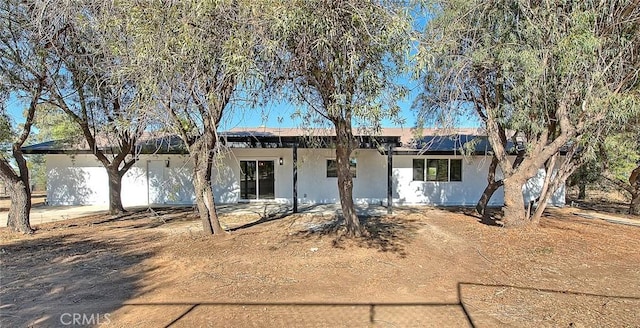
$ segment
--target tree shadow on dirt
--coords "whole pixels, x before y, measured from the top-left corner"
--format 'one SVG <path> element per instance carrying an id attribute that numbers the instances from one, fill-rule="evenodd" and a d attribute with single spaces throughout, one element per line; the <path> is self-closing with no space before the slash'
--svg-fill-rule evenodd
<path id="1" fill-rule="evenodd" d="M 125 238 L 106 242 L 94 240 L 89 236 L 60 235 L 49 237 L 24 239 L 0 244 L 0 258 L 2 262 L 2 287 L 0 291 L 0 326 L 11 327 L 41 326 L 46 327 L 71 325 L 96 326 L 110 322 L 110 313 L 121 307 L 123 303 L 140 293 L 141 281 L 144 275 L 155 268 L 148 266 L 142 266 L 141 262 L 154 254 L 146 247 L 136 246 L 149 242 L 144 238 Z"/>
<path id="2" fill-rule="evenodd" d="M 321 216 L 324 215 L 322 209 L 322 205 L 320 204 L 306 205 L 300 206 L 297 213 L 292 213 L 292 209 L 290 206 L 281 204 L 264 204 L 260 212 L 255 210 L 249 212 L 258 217 L 258 219 L 241 225 L 230 228 L 228 231 L 232 232 L 241 230 L 274 221 L 284 219 L 296 214 L 316 214 Z M 228 213 L 233 214 L 233 211 Z"/>
<path id="3" fill-rule="evenodd" d="M 474 219 L 478 222 L 489 226 L 493 226 L 502 227 L 502 213 L 500 207 L 487 207 L 485 215 L 479 214 L 474 207 L 450 206 L 446 207 L 438 207 L 438 209 L 448 212 L 452 213 L 461 214 Z"/>
<path id="4" fill-rule="evenodd" d="M 270 213 L 266 215 L 261 215 L 259 219 L 245 224 L 228 229 L 229 232 L 232 232 L 249 228 L 255 226 L 273 221 L 276 221 L 287 217 L 292 213 L 286 212 L 273 212 L 275 213 Z"/>
<path id="5" fill-rule="evenodd" d="M 568 198 L 566 203 L 576 208 L 581 209 L 594 211 L 614 214 L 618 214 L 629 215 L 629 202 L 623 202 L 615 201 L 603 198 L 598 198 L 587 200 L 583 200 L 575 198 Z"/>
<path id="6" fill-rule="evenodd" d="M 330 236 L 334 237 L 333 246 L 337 248 L 345 249 L 352 245 L 368 248 L 376 249 L 382 252 L 387 252 L 396 254 L 401 257 L 406 257 L 408 253 L 407 246 L 415 239 L 419 225 L 418 220 L 413 220 L 398 216 L 387 216 L 369 217 L 359 216 L 360 222 L 366 229 L 368 235 L 358 238 L 351 238 L 346 235 L 346 230 L 343 217 L 338 217 L 331 221 L 319 224 L 312 225 L 306 230 L 300 231 L 292 235 L 301 238 L 321 238 L 326 236 Z"/>
<path id="7" fill-rule="evenodd" d="M 102 216 L 100 220 L 92 222 L 93 225 L 98 225 L 107 224 L 115 222 L 130 222 L 141 221 L 133 226 L 128 226 L 128 228 L 154 228 L 165 224 L 174 222 L 191 221 L 198 218 L 198 214 L 192 206 L 173 206 L 171 207 L 151 207 L 145 208 L 131 209 L 124 213 L 118 215 L 108 216 Z M 150 221 L 142 221 L 145 219 L 153 219 Z"/>

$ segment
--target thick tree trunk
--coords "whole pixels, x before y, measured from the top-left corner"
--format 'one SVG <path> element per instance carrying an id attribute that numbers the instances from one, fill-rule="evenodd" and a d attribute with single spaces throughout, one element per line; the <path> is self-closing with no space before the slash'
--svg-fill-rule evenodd
<path id="1" fill-rule="evenodd" d="M 7 225 L 12 231 L 30 234 L 33 230 L 30 225 L 31 196 L 31 192 L 29 184 L 29 172 L 26 160 L 22 152 L 21 148 L 30 134 L 31 128 L 35 115 L 35 111 L 46 80 L 41 76 L 38 81 L 37 89 L 32 93 L 29 107 L 25 116 L 25 120 L 18 138 L 12 145 L 12 154 L 18 169 L 18 173 L 14 170 L 3 155 L 0 159 L 0 176 L 2 180 L 8 187 L 11 199 L 10 207 L 7 220 Z"/>
<path id="2" fill-rule="evenodd" d="M 350 158 L 352 151 L 354 142 L 351 127 L 350 121 L 346 122 L 341 120 L 334 121 L 337 136 L 336 153 L 337 168 L 338 186 L 342 212 L 344 217 L 347 230 L 347 235 L 354 237 L 359 237 L 366 235 L 366 231 L 360 223 L 355 210 L 355 206 L 353 200 L 353 179 L 350 167 Z"/>
<path id="3" fill-rule="evenodd" d="M 33 230 L 30 225 L 31 194 L 29 187 L 21 180 L 16 180 L 8 186 L 11 201 L 8 216 L 7 226 L 14 232 L 21 232 L 29 235 Z"/>
<path id="4" fill-rule="evenodd" d="M 347 147 L 338 143 L 336 150 L 337 171 L 338 179 L 338 185 L 341 207 L 345 221 L 348 235 L 355 237 L 359 237 L 363 235 L 364 230 L 356 214 L 355 207 L 353 200 L 353 180 L 350 168 L 350 152 Z"/>
<path id="5" fill-rule="evenodd" d="M 522 190 L 523 184 L 523 180 L 514 177 L 504 178 L 504 193 L 503 222 L 504 226 L 510 228 L 526 226 L 529 222 L 526 213 Z"/>
<path id="6" fill-rule="evenodd" d="M 221 235 L 225 232 L 220 223 L 217 215 L 214 198 L 211 179 L 212 157 L 209 153 L 209 150 L 206 146 L 205 149 L 197 150 L 190 152 L 193 154 L 195 175 L 194 184 L 196 195 L 196 201 L 199 213 L 203 226 L 203 231 L 208 235 Z"/>
<path id="7" fill-rule="evenodd" d="M 8 187 L 11 201 L 7 219 L 7 225 L 12 231 L 30 234 L 33 230 L 30 225 L 31 196 L 31 192 L 29 184 L 29 173 L 27 163 L 20 148 L 29 133 L 25 133 L 20 142 L 14 143 L 12 151 L 13 157 L 18 168 L 18 175 L 3 158 L 0 164 L 0 174 L 2 174 L 3 180 Z"/>
<path id="8" fill-rule="evenodd" d="M 119 171 L 115 168 L 111 167 L 107 167 L 107 171 L 109 183 L 109 213 L 112 215 L 120 214 L 125 212 L 122 202 L 121 194 L 122 190 L 122 176 Z"/>
<path id="9" fill-rule="evenodd" d="M 580 200 L 584 200 L 586 197 L 586 183 L 582 182 L 580 182 L 578 186 L 579 188 L 578 199 Z"/>

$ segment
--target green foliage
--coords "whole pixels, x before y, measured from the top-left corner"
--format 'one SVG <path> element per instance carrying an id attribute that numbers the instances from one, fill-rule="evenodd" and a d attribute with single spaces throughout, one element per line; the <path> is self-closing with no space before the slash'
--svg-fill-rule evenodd
<path id="1" fill-rule="evenodd" d="M 518 226 L 527 222 L 524 200 L 518 189 L 542 167 L 557 173 L 546 179 L 539 205 L 534 212 L 532 222 L 539 221 L 548 198 L 582 164 L 595 157 L 599 139 L 628 125 L 640 110 L 638 87 L 640 60 L 640 6 L 633 0 L 539 2 L 526 0 L 502 0 L 490 1 L 442 0 L 431 5 L 435 13 L 423 37 L 419 57 L 421 62 L 424 91 L 416 103 L 423 123 L 463 115 L 476 115 L 484 124 L 497 162 L 504 176 L 505 204 L 505 225 Z M 508 142 L 510 138 L 526 142 L 525 153 L 518 161 L 509 156 Z M 556 156 L 564 149 L 568 154 L 557 163 Z"/>
<path id="2" fill-rule="evenodd" d="M 314 113 L 332 121 L 347 119 L 350 126 L 352 119 L 363 126 L 377 129 L 384 118 L 401 120 L 397 101 L 405 97 L 408 91 L 395 80 L 404 72 L 411 39 L 412 19 L 407 8 L 389 2 L 351 1 L 276 1 L 268 11 L 271 35 L 275 42 L 270 49 L 279 58 L 265 71 L 276 76 L 276 81 L 285 82 L 278 84 L 289 91 L 290 98 L 294 103 L 309 109 L 307 119 L 314 120 Z"/>
<path id="3" fill-rule="evenodd" d="M 43 105 L 38 108 L 33 125 L 37 128 L 37 132 L 34 136 L 32 143 L 49 141 L 50 140 L 76 140 L 83 137 L 82 132 L 75 121 L 65 113 L 56 107 Z"/>
<path id="4" fill-rule="evenodd" d="M 30 179 L 30 186 L 37 186 L 37 188 L 46 188 L 47 181 L 46 162 L 44 155 L 29 155 L 26 157 L 27 161 L 27 166 L 29 171 Z"/>
<path id="5" fill-rule="evenodd" d="M 621 133 L 612 135 L 606 138 L 603 147 L 606 154 L 605 160 L 607 161 L 606 165 L 614 178 L 623 181 L 628 181 L 631 172 L 640 165 L 640 135 L 637 130 L 631 132 Z"/>
<path id="6" fill-rule="evenodd" d="M 126 75 L 140 76 L 139 92 L 146 101 L 157 106 L 151 111 L 155 119 L 171 127 L 187 139 L 192 139 L 215 130 L 224 111 L 240 101 L 236 96 L 239 89 L 250 96 L 260 80 L 253 70 L 257 56 L 256 40 L 261 35 L 254 24 L 255 9 L 263 2 L 222 0 L 218 1 L 185 1 L 166 3 L 161 2 L 141 3 L 134 1 L 122 1 L 117 8 L 123 13 L 107 24 L 121 24 L 133 42 L 131 47 L 119 51 L 131 51 L 133 62 L 125 71 Z"/>
<path id="7" fill-rule="evenodd" d="M 494 117 L 504 128 L 519 131 L 531 140 L 548 132 L 549 127 L 558 124 L 557 108 L 566 105 L 571 124 L 579 129 L 593 129 L 596 122 L 601 130 L 614 130 L 638 109 L 638 94 L 631 92 L 637 83 L 638 47 L 640 43 L 638 18 L 640 9 L 633 1 L 567 1 L 563 3 L 520 1 L 437 1 L 435 18 L 430 21 L 428 31 L 424 35 L 422 51 L 419 57 L 428 70 L 425 74 L 425 92 L 418 102 L 424 118 L 449 117 L 433 113 L 452 110 Z"/>
<path id="8" fill-rule="evenodd" d="M 602 163 L 597 159 L 591 159 L 584 164 L 573 173 L 567 182 L 569 186 L 576 186 L 582 184 L 586 185 L 598 182 L 601 178 L 602 170 Z"/>
<path id="9" fill-rule="evenodd" d="M 3 111 L 0 115 L 0 144 L 4 144 L 11 143 L 15 137 L 14 131 L 13 131 L 12 127 L 11 122 L 7 114 Z"/>
<path id="10" fill-rule="evenodd" d="M 123 74 L 123 67 L 131 64 L 130 53 L 117 50 L 129 48 L 129 39 L 120 26 L 105 22 L 117 19 L 119 13 L 114 3 L 53 0 L 44 2 L 40 1 L 33 1 L 29 10 L 29 17 L 32 21 L 28 31 L 38 38 L 39 43 L 48 45 L 40 51 L 47 59 L 47 81 L 52 81 L 46 87 L 46 95 L 43 100 L 49 106 L 55 106 L 66 113 L 69 119 L 64 119 L 56 113 L 56 121 L 46 122 L 48 113 L 54 113 L 53 109 L 41 106 L 40 129 L 45 124 L 54 124 L 51 129 L 45 128 L 46 132 L 56 134 L 55 138 L 65 139 L 77 136 L 76 130 L 82 131 L 89 144 L 94 144 L 94 139 L 106 138 L 113 140 L 112 144 L 122 146 L 125 153 L 129 151 L 127 144 L 131 142 L 143 132 L 147 123 L 144 110 L 149 106 L 140 100 L 136 89 L 137 76 Z M 103 156 L 96 154 L 104 164 L 109 161 Z M 69 122 L 75 122 L 78 128 L 72 129 Z"/>

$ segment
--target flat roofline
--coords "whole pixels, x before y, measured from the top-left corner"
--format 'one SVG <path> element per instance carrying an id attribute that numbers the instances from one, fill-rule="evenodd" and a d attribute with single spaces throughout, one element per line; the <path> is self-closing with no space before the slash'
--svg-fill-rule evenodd
<path id="1" fill-rule="evenodd" d="M 266 136 L 256 135 L 221 135 L 218 141 L 231 148 L 259 148 L 263 149 L 274 148 L 315 148 L 328 149 L 335 148 L 336 136 L 311 136 L 307 137 L 295 136 L 276 136 L 270 135 Z M 139 143 L 136 147 L 134 153 L 139 154 L 188 154 L 188 150 L 184 147 L 181 139 L 174 136 L 171 138 L 162 138 L 147 140 Z M 379 149 L 380 147 L 397 146 L 401 146 L 400 137 L 396 136 L 354 136 L 359 142 L 358 149 Z M 28 146 L 22 148 L 23 153 L 28 154 L 93 154 L 95 151 L 88 149 L 58 149 L 45 146 L 39 144 Z M 105 153 L 112 154 L 117 153 L 117 149 L 113 148 L 101 148 Z"/>

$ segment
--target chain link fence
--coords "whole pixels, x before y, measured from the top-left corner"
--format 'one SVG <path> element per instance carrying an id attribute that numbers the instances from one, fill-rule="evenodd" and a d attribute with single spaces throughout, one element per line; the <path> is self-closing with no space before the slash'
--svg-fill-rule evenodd
<path id="1" fill-rule="evenodd" d="M 460 303 L 388 303 L 384 304 L 328 303 L 203 303 L 199 304 L 185 304 L 185 310 L 164 327 L 475 327 Z M 150 304 L 136 304 L 144 306 L 153 306 Z"/>

